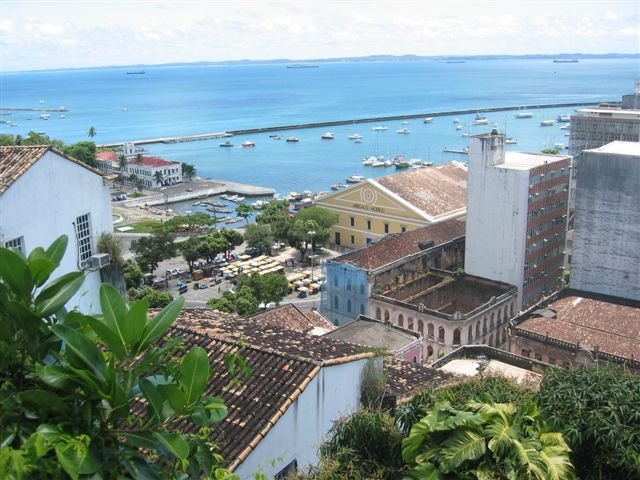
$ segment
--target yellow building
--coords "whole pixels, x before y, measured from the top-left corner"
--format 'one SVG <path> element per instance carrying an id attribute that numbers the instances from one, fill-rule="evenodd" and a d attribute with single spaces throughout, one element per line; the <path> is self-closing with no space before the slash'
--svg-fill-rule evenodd
<path id="1" fill-rule="evenodd" d="M 457 163 L 449 163 L 440 166 L 416 169 L 403 173 L 367 180 L 343 190 L 328 195 L 316 201 L 317 205 L 338 213 L 339 221 L 332 229 L 330 242 L 334 248 L 357 248 L 378 240 L 387 234 L 405 232 L 453 218 L 463 217 L 466 213 L 467 168 Z"/>

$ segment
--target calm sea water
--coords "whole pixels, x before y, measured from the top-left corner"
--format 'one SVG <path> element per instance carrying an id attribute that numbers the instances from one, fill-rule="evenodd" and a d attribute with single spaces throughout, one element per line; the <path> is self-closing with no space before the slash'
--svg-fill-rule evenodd
<path id="1" fill-rule="evenodd" d="M 89 127 L 95 127 L 97 144 L 160 137 L 333 120 L 514 105 L 615 100 L 630 92 L 640 69 L 637 59 L 610 60 L 585 60 L 572 64 L 556 64 L 549 60 L 495 60 L 450 64 L 444 62 L 348 63 L 323 64 L 317 69 L 288 69 L 283 65 L 168 67 L 145 68 L 145 75 L 126 75 L 126 69 L 17 73 L 0 74 L 1 107 L 68 107 L 64 119 L 54 112 L 46 122 L 33 112 L 17 112 L 5 117 L 18 125 L 0 124 L 0 132 L 26 135 L 31 129 L 68 142 L 86 140 Z M 256 148 L 219 148 L 220 139 L 178 144 L 157 144 L 147 147 L 151 154 L 195 164 L 199 176 L 237 181 L 272 187 L 279 191 L 323 190 L 355 173 L 374 177 L 395 172 L 391 169 L 365 167 L 360 164 L 364 156 L 375 154 L 391 157 L 399 153 L 439 163 L 467 157 L 442 152 L 444 148 L 463 148 L 468 143 L 462 132 L 473 134 L 489 130 L 494 122 L 519 144 L 509 147 L 520 151 L 538 151 L 558 143 L 569 143 L 560 127 L 539 127 L 541 119 L 555 119 L 559 113 L 572 113 L 570 109 L 532 110 L 534 118 L 516 121 L 514 111 L 489 114 L 489 126 L 471 127 L 472 116 L 459 117 L 465 129 L 457 131 L 451 117 L 438 117 L 429 125 L 419 120 L 387 122 L 385 132 L 372 132 L 372 124 L 278 132 L 284 139 L 272 141 L 266 133 L 231 139 L 236 146 L 248 139 L 256 142 Z M 320 135 L 330 129 L 337 136 L 334 140 L 320 140 Z M 365 137 L 359 145 L 346 138 L 355 132 Z M 296 145 L 283 140 L 292 134 L 301 140 Z M 411 130 L 409 136 L 395 133 L 402 126 Z"/>

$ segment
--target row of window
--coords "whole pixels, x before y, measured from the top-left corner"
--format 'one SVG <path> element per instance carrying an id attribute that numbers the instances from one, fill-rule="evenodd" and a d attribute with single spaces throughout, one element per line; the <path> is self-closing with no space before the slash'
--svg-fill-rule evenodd
<path id="1" fill-rule="evenodd" d="M 560 215 L 546 221 L 534 227 L 528 228 L 527 233 L 527 239 L 538 235 L 545 231 L 549 230 L 557 225 L 564 224 L 566 218 L 566 214 Z"/>
<path id="2" fill-rule="evenodd" d="M 553 211 L 557 209 L 561 209 L 566 210 L 567 203 L 565 198 L 556 202 L 550 203 L 543 207 L 529 211 L 527 217 L 529 221 L 540 216 L 546 215 Z"/>
<path id="3" fill-rule="evenodd" d="M 527 272 L 529 268 L 536 269 L 540 265 L 548 258 L 555 257 L 565 252 L 559 246 L 552 249 L 546 253 L 538 256 L 525 263 L 524 267 L 524 271 Z"/>
<path id="4" fill-rule="evenodd" d="M 371 218 L 366 220 L 367 230 L 372 230 L 372 222 Z M 383 223 L 384 233 L 388 233 L 390 232 L 389 227 L 389 223 Z M 355 217 L 351 216 L 350 219 L 350 225 L 351 227 L 355 227 Z M 401 232 L 406 232 L 406 227 L 402 226 L 401 228 Z M 352 243 L 354 243 L 353 240 L 353 235 L 352 238 Z"/>
<path id="5" fill-rule="evenodd" d="M 531 177 L 531 185 L 536 185 L 543 182 L 551 179 L 556 178 L 565 174 L 565 171 L 569 169 L 568 165 L 567 167 L 561 167 L 556 170 L 551 170 Z"/>
<path id="6" fill-rule="evenodd" d="M 541 198 L 550 197 L 558 193 L 567 191 L 569 186 L 567 182 L 566 184 L 557 185 L 553 187 L 547 188 L 546 190 L 538 192 L 531 192 L 528 197 L 528 203 L 541 199 Z"/>

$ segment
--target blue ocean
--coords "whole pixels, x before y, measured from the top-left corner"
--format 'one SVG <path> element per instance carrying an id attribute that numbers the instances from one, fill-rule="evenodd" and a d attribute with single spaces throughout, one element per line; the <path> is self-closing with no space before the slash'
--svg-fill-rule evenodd
<path id="1" fill-rule="evenodd" d="M 316 122 L 506 106 L 619 100 L 622 95 L 631 93 L 640 69 L 638 59 L 584 59 L 577 63 L 555 63 L 548 59 L 471 60 L 453 64 L 442 61 L 322 63 L 319 68 L 288 69 L 285 65 L 146 67 L 145 74 L 131 75 L 126 68 L 62 71 L 7 73 L 0 74 L 1 107 L 42 108 L 66 107 L 64 118 L 53 112 L 48 120 L 41 120 L 37 112 L 13 112 L 0 118 L 16 124 L 0 123 L 0 132 L 25 135 L 32 129 L 69 143 L 87 139 L 88 128 L 95 127 L 97 144 L 152 138 Z M 362 158 L 372 155 L 394 156 L 398 154 L 439 163 L 455 160 L 466 161 L 464 155 L 445 153 L 444 149 L 461 149 L 468 144 L 464 133 L 475 134 L 490 130 L 494 124 L 518 142 L 508 147 L 522 151 L 536 151 L 569 141 L 559 122 L 551 127 L 540 127 L 540 121 L 573 112 L 573 108 L 531 110 L 533 118 L 515 119 L 516 111 L 490 113 L 488 125 L 472 126 L 473 114 L 458 117 L 463 128 L 457 130 L 452 117 L 436 117 L 431 124 L 420 119 L 386 122 L 387 131 L 373 131 L 371 127 L 383 125 L 371 123 L 278 132 L 283 140 L 273 140 L 265 133 L 234 137 L 234 148 L 219 148 L 220 140 L 148 145 L 150 154 L 195 165 L 198 176 L 273 187 L 280 193 L 306 190 L 321 191 L 355 173 L 372 177 L 393 173 L 393 168 L 374 168 L 362 165 Z M 334 140 L 321 140 L 321 135 L 329 130 L 336 135 Z M 347 138 L 356 132 L 364 137 L 359 144 Z M 244 140 L 254 141 L 255 148 L 240 148 Z M 284 142 L 287 136 L 297 136 L 299 143 Z M 401 135 L 396 131 L 405 127 L 412 133 Z"/>

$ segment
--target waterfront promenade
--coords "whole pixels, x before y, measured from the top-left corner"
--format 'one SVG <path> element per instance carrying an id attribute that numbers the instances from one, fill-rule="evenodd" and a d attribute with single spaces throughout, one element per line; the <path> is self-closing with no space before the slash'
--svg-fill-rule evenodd
<path id="1" fill-rule="evenodd" d="M 406 120 L 423 118 L 474 114 L 475 113 L 484 113 L 552 108 L 571 108 L 593 106 L 593 102 L 573 102 L 569 103 L 543 104 L 508 106 L 446 111 L 401 115 L 363 118 L 287 125 L 262 127 L 222 132 L 177 136 L 134 140 L 130 142 L 139 145 L 145 145 L 161 143 L 168 144 L 231 137 L 235 135 L 240 135 L 301 129 L 345 125 L 385 122 L 397 120 Z M 121 146 L 122 142 L 97 145 L 101 148 L 113 148 Z"/>

